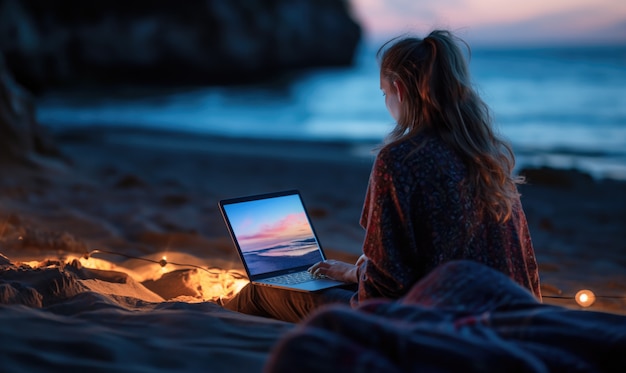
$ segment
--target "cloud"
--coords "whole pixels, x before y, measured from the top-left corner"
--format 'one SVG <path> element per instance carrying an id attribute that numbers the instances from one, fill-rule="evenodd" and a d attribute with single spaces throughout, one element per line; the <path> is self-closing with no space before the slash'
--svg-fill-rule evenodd
<path id="1" fill-rule="evenodd" d="M 598 15 L 598 9 L 579 9 L 565 12 L 552 13 L 516 22 L 506 23 L 496 23 L 485 25 L 480 25 L 468 28 L 466 39 L 473 43 L 508 44 L 539 44 L 543 45 L 556 44 L 603 44 L 626 43 L 626 18 L 610 22 L 603 22 L 604 18 Z"/>
<path id="2" fill-rule="evenodd" d="M 353 4 L 365 27 L 368 37 L 374 40 L 409 32 L 422 34 L 434 28 L 447 28 L 457 32 L 469 41 L 504 43 L 554 43 L 560 41 L 572 42 L 579 40 L 586 42 L 618 42 L 624 39 L 623 24 L 626 19 L 626 2 L 622 0 L 530 0 L 512 3 L 493 0 L 449 0 L 431 1 L 397 0 L 380 1 L 372 0 L 353 0 Z"/>
<path id="3" fill-rule="evenodd" d="M 307 238 L 311 236 L 312 232 L 308 223 L 308 219 L 304 213 L 297 213 L 288 215 L 279 221 L 261 226 L 257 232 L 247 235 L 239 237 L 240 242 L 247 247 L 252 246 L 258 247 L 260 246 L 265 247 L 291 240 L 299 238 Z"/>

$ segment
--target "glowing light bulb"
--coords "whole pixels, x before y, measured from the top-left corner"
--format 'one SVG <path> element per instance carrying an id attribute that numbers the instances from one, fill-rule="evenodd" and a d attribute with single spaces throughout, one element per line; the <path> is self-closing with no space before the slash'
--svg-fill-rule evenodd
<path id="1" fill-rule="evenodd" d="M 168 272 L 167 267 L 166 269 L 167 261 L 165 254 L 159 262 L 158 262 L 161 267 L 160 270 L 161 273 L 164 274 Z"/>
<path id="2" fill-rule="evenodd" d="M 575 298 L 576 302 L 581 306 L 584 307 L 588 307 L 592 305 L 595 301 L 596 298 L 594 293 L 592 291 L 584 289 L 576 293 Z"/>

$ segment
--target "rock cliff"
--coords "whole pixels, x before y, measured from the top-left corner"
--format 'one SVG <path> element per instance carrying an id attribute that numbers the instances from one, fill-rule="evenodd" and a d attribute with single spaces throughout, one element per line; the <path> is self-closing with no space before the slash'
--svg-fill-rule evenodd
<path id="1" fill-rule="evenodd" d="M 23 164 L 35 164 L 38 157 L 43 156 L 61 157 L 60 153 L 56 146 L 48 135 L 35 119 L 35 107 L 32 95 L 16 83 L 5 67 L 4 62 L 0 54 L 0 166 L 8 162 L 15 162 Z"/>
<path id="2" fill-rule="evenodd" d="M 4 54 L 6 64 L 17 82 L 32 91 L 63 85 L 116 84 L 232 84 L 267 78 L 275 74 L 302 68 L 351 64 L 354 53 L 361 36 L 361 28 L 351 14 L 348 0 L 116 0 L 0 0 L 0 53 Z"/>

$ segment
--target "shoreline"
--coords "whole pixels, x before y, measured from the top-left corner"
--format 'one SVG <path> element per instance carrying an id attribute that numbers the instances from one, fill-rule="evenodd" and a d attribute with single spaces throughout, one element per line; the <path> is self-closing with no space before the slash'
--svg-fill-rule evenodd
<path id="1" fill-rule="evenodd" d="M 110 125 L 101 124 L 90 126 L 64 126 L 52 125 L 43 127 L 58 140 L 87 138 L 90 142 L 95 140 L 94 134 L 106 135 L 107 140 L 161 148 L 165 147 L 175 148 L 184 145 L 188 147 L 202 147 L 201 151 L 206 151 L 255 156 L 257 155 L 281 157 L 285 154 L 276 151 L 286 149 L 296 152 L 290 157 L 315 158 L 313 159 L 325 158 L 336 162 L 346 156 L 364 160 L 371 160 L 376 147 L 380 145 L 380 141 L 365 139 L 297 138 L 287 136 L 280 138 L 270 136 L 264 137 L 256 135 L 244 136 L 210 133 L 188 129 L 177 131 L 168 127 L 148 127 L 141 125 Z M 524 146 L 514 146 L 516 161 L 515 173 L 527 168 L 545 168 L 574 171 L 586 174 L 599 181 L 610 180 L 626 183 L 626 153 L 607 151 L 570 149 L 566 147 L 544 148 Z M 321 147 L 325 151 L 317 157 L 311 157 L 312 153 Z M 229 148 L 229 144 L 238 144 L 235 149 Z M 211 144 L 212 149 L 207 149 L 205 144 Z M 176 140 L 185 142 L 176 144 Z M 250 146 L 249 150 L 243 147 Z"/>
<path id="2" fill-rule="evenodd" d="M 169 260 L 234 269 L 242 269 L 217 207 L 218 199 L 288 189 L 300 189 L 322 244 L 331 258 L 350 261 L 358 258 L 364 231 L 358 224 L 373 156 L 364 157 L 348 143 L 240 139 L 147 130 L 119 130 L 90 128 L 53 134 L 62 153 L 72 162 L 68 165 L 46 160 L 47 168 L 38 170 L 3 165 L 9 177 L 0 182 L 0 218 L 4 223 L 2 253 L 12 259 L 29 256 L 43 259 L 56 253 L 102 248 L 157 259 L 167 253 Z M 626 181 L 598 180 L 577 171 L 541 168 L 528 170 L 528 183 L 520 188 L 539 264 L 543 295 L 568 298 L 544 298 L 545 303 L 577 307 L 570 297 L 582 288 L 591 288 L 596 294 L 615 298 L 599 298 L 590 309 L 626 314 L 626 235 L 622 226 L 626 218 Z M 14 242 L 16 234 L 28 232 L 30 241 Z M 106 257 L 112 262 L 125 263 L 121 258 Z"/>

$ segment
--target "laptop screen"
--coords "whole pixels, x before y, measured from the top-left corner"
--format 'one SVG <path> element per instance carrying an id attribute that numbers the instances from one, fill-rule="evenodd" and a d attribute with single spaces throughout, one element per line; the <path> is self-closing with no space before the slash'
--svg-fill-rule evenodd
<path id="1" fill-rule="evenodd" d="M 324 259 L 324 255 L 315 234 L 300 195 L 297 191 L 288 191 L 262 195 L 252 196 L 220 201 L 220 207 L 243 263 L 250 277 L 265 277 L 286 272 L 293 272 L 307 268 L 311 265 Z"/>

